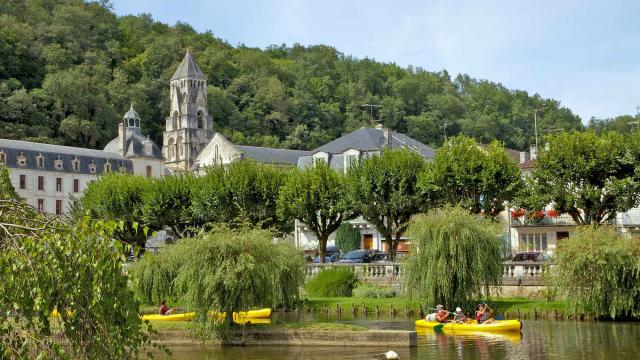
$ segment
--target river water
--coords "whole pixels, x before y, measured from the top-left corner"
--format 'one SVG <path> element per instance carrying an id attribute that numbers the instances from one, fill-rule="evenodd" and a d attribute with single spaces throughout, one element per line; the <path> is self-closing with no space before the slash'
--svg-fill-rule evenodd
<path id="1" fill-rule="evenodd" d="M 640 359 L 640 323 L 586 322 L 573 321 L 531 320 L 524 320 L 522 332 L 513 334 L 460 334 L 436 333 L 432 330 L 418 332 L 418 346 L 414 348 L 342 347 L 251 346 L 247 347 L 222 347 L 206 350 L 197 348 L 172 348 L 172 358 L 177 360 L 214 359 L 228 360 L 237 359 L 273 360 L 278 359 L 384 359 L 383 353 L 389 350 L 397 352 L 401 359 L 539 359 Z M 327 320 L 362 325 L 372 329 L 385 329 L 414 330 L 413 320 L 408 318 L 380 319 L 338 319 L 332 318 Z M 318 320 L 318 316 L 304 316 L 295 318 L 299 321 Z M 275 314 L 274 321 L 283 320 L 283 314 Z M 290 315 L 284 315 L 287 321 L 293 320 Z M 160 354 L 159 359 L 170 359 Z"/>

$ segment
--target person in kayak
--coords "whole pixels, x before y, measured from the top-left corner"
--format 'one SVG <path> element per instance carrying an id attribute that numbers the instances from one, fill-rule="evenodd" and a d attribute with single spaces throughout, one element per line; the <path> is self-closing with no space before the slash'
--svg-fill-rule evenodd
<path id="1" fill-rule="evenodd" d="M 454 323 L 465 323 L 467 320 L 467 318 L 465 314 L 463 313 L 461 308 L 459 307 L 457 307 L 455 313 L 454 312 L 454 317 L 452 321 Z"/>
<path id="2" fill-rule="evenodd" d="M 495 321 L 491 316 L 491 311 L 488 306 L 488 305 L 480 303 L 478 307 L 478 311 L 476 313 L 476 319 L 479 325 L 480 324 L 490 324 L 495 323 Z"/>
<path id="3" fill-rule="evenodd" d="M 161 315 L 170 315 L 173 311 L 173 309 L 170 309 L 166 304 L 166 300 L 162 300 L 160 304 L 159 313 Z"/>
<path id="4" fill-rule="evenodd" d="M 447 319 L 450 313 L 449 311 L 445 310 L 443 305 L 437 305 L 436 310 L 437 308 L 437 313 L 436 318 L 437 322 L 442 323 L 446 323 L 447 321 Z"/>

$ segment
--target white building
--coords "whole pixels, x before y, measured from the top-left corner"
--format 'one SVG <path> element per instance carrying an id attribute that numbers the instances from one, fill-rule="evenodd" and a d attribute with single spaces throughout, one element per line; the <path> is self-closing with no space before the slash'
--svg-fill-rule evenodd
<path id="1" fill-rule="evenodd" d="M 97 179 L 100 175 L 114 171 L 125 171 L 144 176 L 164 176 L 164 160 L 157 145 L 140 134 L 140 118 L 132 107 L 125 115 L 123 121 L 119 126 L 119 136 L 111 141 L 103 150 L 98 150 L 4 139 L 0 139 L 0 162 L 7 166 L 11 183 L 20 197 L 40 211 L 59 215 L 63 215 L 69 211 L 72 201 L 79 198 L 90 182 Z"/>

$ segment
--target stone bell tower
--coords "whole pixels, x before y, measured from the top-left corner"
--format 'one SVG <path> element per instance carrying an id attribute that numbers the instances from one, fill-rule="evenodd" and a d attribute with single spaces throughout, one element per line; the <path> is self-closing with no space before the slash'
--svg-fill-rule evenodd
<path id="1" fill-rule="evenodd" d="M 188 50 L 185 56 L 170 81 L 170 113 L 166 120 L 166 129 L 163 135 L 163 146 L 162 151 L 165 158 L 165 166 L 179 172 L 189 171 L 197 155 L 206 145 L 212 137 L 212 120 L 207 107 L 207 85 L 206 78 Z"/>

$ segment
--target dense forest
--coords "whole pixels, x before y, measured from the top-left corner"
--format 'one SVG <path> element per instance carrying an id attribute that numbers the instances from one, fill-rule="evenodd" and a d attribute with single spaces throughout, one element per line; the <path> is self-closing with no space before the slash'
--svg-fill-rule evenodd
<path id="1" fill-rule="evenodd" d="M 77 0 L 0 1 L 0 137 L 95 148 L 100 148 L 116 135 L 117 124 L 132 101 L 142 118 L 143 131 L 159 143 L 168 111 L 168 82 L 187 49 L 191 49 L 208 80 L 209 107 L 216 129 L 236 143 L 296 149 L 310 149 L 360 127 L 377 122 L 431 145 L 439 146 L 446 135 L 467 134 L 485 142 L 498 138 L 509 148 L 525 149 L 534 142 L 533 108 L 546 108 L 539 113 L 538 129 L 541 135 L 561 129 L 582 129 L 581 119 L 558 101 L 506 88 L 500 84 L 463 75 L 453 77 L 445 71 L 434 72 L 348 56 L 329 46 L 276 45 L 263 49 L 230 45 L 210 32 L 200 33 L 184 22 L 171 26 L 155 21 L 150 14 L 116 17 L 108 1 L 88 2 Z M 618 123 L 613 120 L 593 122 L 593 126 L 602 129 Z M 363 104 L 382 105 L 371 113 Z"/>

